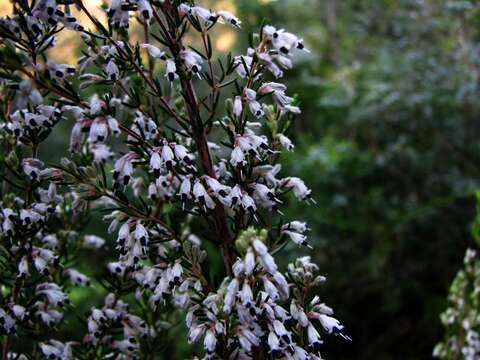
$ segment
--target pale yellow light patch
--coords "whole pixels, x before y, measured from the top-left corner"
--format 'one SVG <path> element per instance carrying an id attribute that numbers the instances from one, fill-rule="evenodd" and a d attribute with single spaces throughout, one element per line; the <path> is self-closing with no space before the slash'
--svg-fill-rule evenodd
<path id="1" fill-rule="evenodd" d="M 221 10 L 225 10 L 230 12 L 234 14 L 235 16 L 236 12 L 236 7 L 233 1 L 229 0 L 220 0 L 216 1 L 213 1 L 212 8 L 212 10 L 216 11 Z"/>
<path id="2" fill-rule="evenodd" d="M 12 6 L 9 0 L 0 0 L 0 16 L 4 16 L 10 14 L 12 9 Z"/>
<path id="3" fill-rule="evenodd" d="M 234 45 L 236 41 L 237 37 L 237 33 L 235 31 L 228 29 L 230 30 L 225 30 L 218 34 L 216 37 L 214 46 L 218 51 L 225 52 L 231 49 Z"/>

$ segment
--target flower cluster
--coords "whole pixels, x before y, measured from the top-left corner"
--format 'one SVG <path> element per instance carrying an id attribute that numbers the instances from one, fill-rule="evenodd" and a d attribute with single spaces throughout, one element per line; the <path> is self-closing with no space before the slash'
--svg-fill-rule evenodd
<path id="1" fill-rule="evenodd" d="M 338 334 L 347 339 L 341 332 L 343 326 L 332 316 L 333 310 L 320 301 L 319 295 L 307 302 L 305 295 L 309 289 L 317 286 L 325 280 L 324 276 L 317 275 L 318 269 L 308 256 L 297 259 L 294 263 L 289 264 L 286 276 L 280 272 L 265 243 L 267 234 L 263 231 L 258 232 L 250 227 L 242 233 L 236 244 L 239 251 L 245 253 L 244 257 L 237 260 L 233 265 L 233 278 L 226 278 L 216 293 L 209 293 L 202 301 L 190 307 L 187 316 L 187 325 L 189 329 L 189 342 L 196 342 L 204 335 L 203 343 L 208 357 L 225 356 L 225 350 L 221 347 L 234 348 L 234 357 L 247 358 L 262 344 L 266 345 L 263 350 L 273 355 L 288 359 L 320 359 L 320 348 L 323 341 L 317 329 L 320 325 L 327 333 Z M 228 326 L 226 319 L 235 318 L 235 326 Z M 227 344 L 220 344 L 218 339 L 226 338 Z M 200 321 L 199 318 L 206 318 L 208 321 Z M 294 284 L 299 287 L 293 289 Z"/>
<path id="2" fill-rule="evenodd" d="M 476 250 L 468 249 L 464 258 L 464 268 L 458 272 L 451 286 L 448 298 L 449 302 L 449 307 L 441 314 L 441 319 L 446 331 L 445 339 L 434 348 L 433 355 L 438 358 L 443 359 L 461 358 L 469 360 L 478 359 L 480 355 L 480 316 L 479 312 L 480 306 L 480 262 Z"/>
<path id="3" fill-rule="evenodd" d="M 281 206 L 291 194 L 300 201 L 313 204 L 312 192 L 299 177 L 284 175 L 278 162 L 283 151 L 292 151 L 295 143 L 285 134 L 301 110 L 281 80 L 283 72 L 292 68 L 296 51 L 308 52 L 301 37 L 266 24 L 251 39 L 250 46 L 243 55 L 214 58 L 210 30 L 221 23 L 239 29 L 242 21 L 228 11 L 208 9 L 187 1 L 109 1 L 103 24 L 78 0 L 75 6 L 93 23 L 93 29 L 82 25 L 72 15 L 68 4 L 51 0 L 36 0 L 31 4 L 14 0 L 15 13 L 0 20 L 2 48 L 16 60 L 4 64 L 7 75 L 0 83 L 8 99 L 0 135 L 7 152 L 0 210 L 2 256 L 8 257 L 9 294 L 0 306 L 5 353 L 16 354 L 12 337 L 15 332 L 33 333 L 42 327 L 53 328 L 50 340 L 35 343 L 33 351 L 55 359 L 103 357 L 120 359 L 143 358 L 158 351 L 178 313 L 185 314 L 189 343 L 202 342 L 204 359 L 250 358 L 321 359 L 322 332 L 347 338 L 332 309 L 321 300 L 317 288 L 326 280 L 308 255 L 296 259 L 284 270 L 276 255 L 286 246 L 309 248 L 306 223 L 296 220 L 284 222 Z M 96 235 L 80 236 L 77 231 L 90 209 L 107 211 L 108 233 L 115 237 L 109 259 L 96 279 L 108 292 L 103 305 L 94 306 L 85 318 L 85 337 L 64 342 L 55 341 L 55 331 L 61 326 L 62 312 L 69 308 L 69 288 L 90 285 L 94 281 L 71 266 L 79 249 L 97 252 L 107 243 Z M 50 168 L 39 157 L 39 148 L 60 122 L 71 123 L 70 154 Z M 85 48 L 75 65 L 57 63 L 49 59 L 47 50 L 55 45 L 58 31 L 76 31 Z M 135 17 L 143 38 L 135 43 L 129 35 Z M 213 260 L 222 258 L 224 269 L 208 268 Z"/>
<path id="4" fill-rule="evenodd" d="M 84 224 L 83 216 L 74 211 L 75 194 L 64 191 L 62 186 L 57 185 L 57 181 L 61 176 L 61 171 L 53 167 L 47 167 L 38 156 L 39 149 L 47 139 L 55 125 L 64 118 L 57 104 L 43 103 L 45 98 L 29 81 L 13 77 L 6 90 L 6 105 L 12 109 L 6 120 L 1 123 L 0 134 L 0 146 L 2 150 L 1 171 L 3 182 L 0 209 L 1 277 L 4 284 L 0 306 L 0 332 L 3 336 L 2 348 L 8 350 L 14 340 L 12 336 L 17 334 L 21 338 L 27 336 L 38 337 L 42 334 L 53 336 L 61 325 L 65 311 L 71 311 L 68 290 L 80 286 L 89 286 L 90 282 L 89 278 L 74 268 L 73 254 L 86 246 L 78 231 Z M 73 359 L 71 343 L 64 344 L 52 339 L 46 342 L 38 342 L 34 344 L 35 350 L 50 358 Z M 29 93 L 19 94 L 14 89 L 25 87 L 28 82 Z"/>
<path id="5" fill-rule="evenodd" d="M 97 346 L 101 344 L 108 349 L 114 350 L 126 355 L 133 355 L 138 349 L 138 339 L 149 337 L 149 330 L 143 320 L 139 317 L 128 312 L 129 305 L 116 297 L 112 292 L 106 296 L 104 305 L 101 309 L 93 308 L 87 320 L 88 333 L 84 338 L 85 343 Z M 121 339 L 116 339 L 114 335 L 120 332 L 122 335 Z"/>

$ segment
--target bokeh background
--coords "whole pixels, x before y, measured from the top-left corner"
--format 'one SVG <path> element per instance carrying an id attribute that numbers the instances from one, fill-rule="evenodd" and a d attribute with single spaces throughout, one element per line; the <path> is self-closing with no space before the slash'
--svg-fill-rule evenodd
<path id="1" fill-rule="evenodd" d="M 334 338 L 327 339 L 323 355 L 330 359 L 429 359 L 435 344 L 442 339 L 443 332 L 438 315 L 445 308 L 448 286 L 461 265 L 466 246 L 473 246 L 472 225 L 476 209 L 475 192 L 479 187 L 480 165 L 480 103 L 479 99 L 480 53 L 480 1 L 414 0 L 224 0 L 199 3 L 230 10 L 243 20 L 244 29 L 253 32 L 263 19 L 303 36 L 311 54 L 298 56 L 295 69 L 287 73 L 285 78 L 290 94 L 298 94 L 303 111 L 291 134 L 297 149 L 282 165 L 290 172 L 301 176 L 312 189 L 317 206 L 311 207 L 290 203 L 286 217 L 308 220 L 311 230 L 310 240 L 315 249 L 312 255 L 328 279 L 322 294 L 324 300 L 335 308 L 353 340 L 350 344 Z M 247 34 L 223 28 L 214 39 L 218 51 L 246 51 Z M 180 333 L 184 331 L 180 317 L 164 347 L 168 359 L 181 359 L 188 355 L 187 346 Z M 81 50 L 75 37 L 69 33 L 61 38 L 52 56 L 61 62 L 73 62 Z M 40 151 L 53 162 L 67 148 L 69 124 L 62 124 L 50 144 Z M 101 298 L 101 287 L 95 287 L 74 292 L 80 311 L 86 311 Z M 92 274 L 111 252 L 84 261 L 83 271 Z M 99 214 L 92 216 L 92 231 L 102 235 L 104 226 Z M 79 336 L 77 321 L 71 318 L 65 334 Z M 9 13 L 11 6 L 7 0 L 0 0 L 0 14 Z M 102 3 L 91 0 L 87 3 L 92 10 Z"/>

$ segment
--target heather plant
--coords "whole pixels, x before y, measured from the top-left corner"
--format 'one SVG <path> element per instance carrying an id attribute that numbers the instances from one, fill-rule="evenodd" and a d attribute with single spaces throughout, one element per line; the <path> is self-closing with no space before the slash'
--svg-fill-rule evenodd
<path id="1" fill-rule="evenodd" d="M 433 352 L 434 357 L 441 359 L 463 359 L 472 360 L 480 358 L 480 261 L 478 251 L 473 248 L 469 248 L 466 252 L 463 261 L 463 266 L 457 273 L 450 287 L 448 295 L 448 306 L 440 316 L 441 322 L 444 328 L 445 334 L 443 340 L 436 345 Z M 472 235 L 477 245 L 480 238 L 479 228 L 480 222 L 480 193 L 476 192 L 477 204 L 477 213 L 471 228 Z"/>
<path id="2" fill-rule="evenodd" d="M 308 251 L 307 226 L 302 220 L 285 219 L 280 206 L 292 196 L 305 204 L 314 204 L 311 191 L 300 178 L 283 173 L 278 160 L 284 151 L 293 151 L 294 145 L 286 134 L 301 108 L 279 79 L 293 66 L 293 53 L 306 50 L 301 37 L 263 22 L 258 32 L 250 35 L 245 55 L 214 55 L 211 32 L 220 25 L 241 29 L 241 21 L 228 11 L 213 11 L 186 1 L 112 1 L 104 7 L 107 21 L 102 22 L 80 1 L 43 0 L 30 2 L 15 0 L 12 14 L 0 20 L 2 110 L 1 147 L 2 198 L 0 207 L 2 286 L 0 305 L 3 358 L 121 359 L 161 357 L 161 341 L 181 313 L 188 329 L 188 343 L 201 343 L 205 359 L 321 359 L 322 332 L 349 339 L 330 307 L 324 303 L 317 288 L 326 280 L 308 255 L 290 261 L 284 270 L 278 256 L 287 256 L 290 246 L 299 246 Z M 115 261 L 104 264 L 96 279 L 108 292 L 103 302 L 96 305 L 88 314 L 76 314 L 86 333 L 82 339 L 65 339 L 62 333 L 62 313 L 76 311 L 69 303 L 70 288 L 89 285 L 89 279 L 75 269 L 76 253 L 84 247 L 96 252 L 106 241 L 94 235 L 83 236 L 91 210 L 104 211 L 109 233 L 115 237 Z M 72 122 L 70 146 L 59 164 L 44 165 L 37 150 L 60 122 Z M 58 32 L 75 31 L 84 44 L 76 65 L 56 63 L 48 55 L 55 43 Z M 80 23 L 74 13 L 85 14 L 90 23 Z"/>
<path id="3" fill-rule="evenodd" d="M 471 360 L 478 359 L 480 355 L 480 316 L 479 312 L 480 306 L 480 261 L 476 250 L 468 249 L 465 255 L 464 262 L 464 268 L 458 272 L 450 288 L 448 299 L 449 303 L 448 307 L 441 315 L 441 321 L 445 328 L 446 334 L 444 340 L 435 347 L 433 355 L 438 358 L 443 359 L 464 359 Z"/>

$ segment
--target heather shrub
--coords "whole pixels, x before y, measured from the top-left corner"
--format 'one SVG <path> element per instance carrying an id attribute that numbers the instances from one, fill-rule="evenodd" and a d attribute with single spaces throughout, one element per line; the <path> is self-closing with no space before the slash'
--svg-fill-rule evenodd
<path id="1" fill-rule="evenodd" d="M 162 341 L 180 317 L 186 323 L 188 342 L 202 344 L 192 350 L 207 359 L 319 359 L 323 340 L 321 332 L 348 338 L 318 289 L 325 279 L 308 255 L 290 259 L 288 249 L 296 245 L 308 253 L 307 223 L 285 217 L 281 210 L 283 203 L 295 199 L 307 205 L 315 204 L 310 190 L 300 177 L 283 172 L 279 162 L 282 153 L 295 149 L 287 135 L 301 107 L 280 79 L 294 64 L 293 53 L 308 51 L 300 37 L 264 22 L 249 38 L 250 46 L 243 55 L 216 55 L 212 43 L 213 31 L 221 31 L 221 25 L 241 29 L 241 20 L 227 11 L 213 11 L 186 1 L 113 1 L 105 7 L 105 21 L 96 17 L 79 1 L 40 0 L 31 2 L 14 1 L 14 13 L 0 20 L 1 140 L 0 170 L 2 179 L 0 211 L 1 276 L 0 323 L 3 358 L 104 359 L 161 358 Z M 81 55 L 75 64 L 56 63 L 49 54 L 60 31 L 74 31 L 82 41 Z M 60 123 L 71 123 L 70 149 L 57 149 L 65 154 L 59 163 L 45 164 L 38 153 Z M 90 286 L 93 281 L 106 289 L 106 297 L 86 314 L 78 313 L 69 295 L 78 286 Z M 76 269 L 85 265 L 77 253 L 107 251 L 116 260 L 98 264 L 92 280 Z M 89 231 L 91 217 L 100 213 L 116 243 L 110 247 L 105 240 Z M 65 316 L 73 313 L 85 335 L 80 339 L 68 339 L 63 332 Z M 83 14 L 89 22 L 79 22 L 77 14 Z"/>

